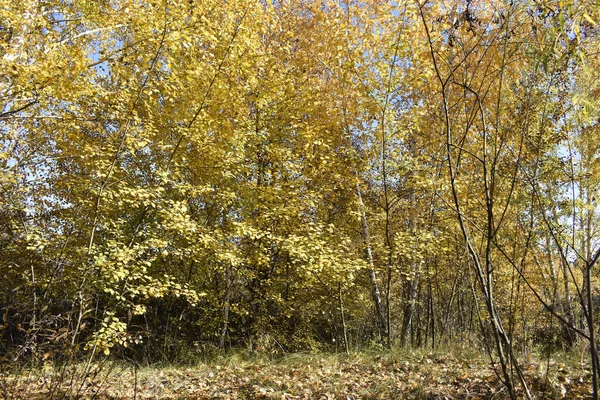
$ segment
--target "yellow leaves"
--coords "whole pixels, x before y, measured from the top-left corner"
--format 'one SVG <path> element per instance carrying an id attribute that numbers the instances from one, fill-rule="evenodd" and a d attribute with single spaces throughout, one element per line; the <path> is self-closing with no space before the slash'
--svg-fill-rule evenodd
<path id="1" fill-rule="evenodd" d="M 592 19 L 588 13 L 584 12 L 583 15 L 584 18 L 593 25 L 596 25 L 596 22 Z"/>
<path id="2" fill-rule="evenodd" d="M 92 334 L 92 338 L 87 342 L 86 347 L 88 349 L 94 348 L 106 355 L 110 355 L 110 349 L 117 345 L 121 345 L 126 347 L 130 339 L 126 332 L 127 326 L 124 322 L 120 321 L 113 312 L 107 312 L 97 331 Z"/>
<path id="3" fill-rule="evenodd" d="M 34 230 L 30 229 L 27 234 L 26 239 L 28 244 L 27 245 L 28 250 L 31 250 L 39 252 L 43 250 L 48 244 L 46 240 L 43 237 L 43 233 L 38 230 Z"/>
<path id="4" fill-rule="evenodd" d="M 142 315 L 146 313 L 146 310 L 147 312 L 146 306 L 137 304 L 135 304 L 132 310 L 132 314 L 137 315 Z"/>
<path id="5" fill-rule="evenodd" d="M 438 166 L 445 160 L 440 132 L 441 94 L 435 87 L 436 78 L 416 5 L 370 0 L 345 4 L 294 0 L 277 4 L 241 0 L 225 1 L 163 2 L 57 2 L 55 13 L 41 12 L 35 1 L 7 2 L 0 19 L 13 28 L 10 38 L 0 30 L 0 68 L 7 75 L 0 82 L 0 97 L 9 99 L 6 111 L 36 101 L 31 107 L 4 120 L 0 161 L 7 165 L 17 153 L 19 167 L 4 168 L 0 180 L 21 197 L 19 212 L 32 203 L 36 211 L 25 210 L 26 224 L 39 226 L 26 239 L 27 256 L 65 269 L 65 286 L 78 293 L 82 275 L 93 277 L 93 285 L 83 288 L 86 295 L 101 293 L 112 313 L 93 339 L 102 353 L 128 343 L 125 311 L 137 316 L 145 314 L 151 305 L 184 298 L 189 308 L 201 303 L 208 316 L 223 305 L 223 287 L 231 288 L 236 301 L 257 285 L 274 307 L 285 303 L 285 315 L 293 319 L 294 295 L 315 309 L 323 305 L 322 286 L 353 288 L 365 266 L 354 188 L 359 178 L 364 189 L 376 268 L 384 266 L 391 252 L 394 265 L 424 261 L 426 257 L 450 258 L 457 246 L 445 235 L 456 228 L 451 208 L 437 201 L 450 199 L 448 181 Z M 468 212 L 482 207 L 473 154 L 483 146 L 483 129 L 471 99 L 455 86 L 463 79 L 476 87 L 491 88 L 484 99 L 485 117 L 494 119 L 498 95 L 501 112 L 525 94 L 509 92 L 530 71 L 520 72 L 528 56 L 521 47 L 534 34 L 515 31 L 516 38 L 496 46 L 502 33 L 490 21 L 488 6 L 478 11 L 482 26 L 461 19 L 456 26 L 435 1 L 424 8 L 427 21 L 434 21 L 434 51 L 448 80 L 453 125 L 466 125 L 458 184 L 459 201 L 469 204 Z M 499 147 L 513 151 L 518 132 L 525 131 L 509 118 L 489 122 L 489 130 L 504 129 Z M 386 245 L 382 160 L 386 162 L 387 195 L 393 200 L 390 213 L 392 252 Z M 594 121 L 592 89 L 572 101 L 589 110 L 585 120 Z M 584 24 L 593 23 L 594 12 L 576 14 Z M 249 311 L 240 305 L 230 308 L 241 315 Z M 369 301 L 366 294 L 355 293 L 355 301 Z M 595 68 L 590 68 L 587 87 L 593 84 Z M 547 94 L 557 97 L 561 92 L 550 86 Z M 53 268 L 39 268 L 48 280 Z M 496 186 L 497 193 L 505 191 L 505 181 Z M 461 40 L 450 47 L 450 34 Z M 2 195 L 2 205 L 9 204 L 9 195 Z M 10 218 L 10 225 L 19 225 L 18 218 Z M 503 94 L 496 88 L 501 76 Z M 54 21 L 61 12 L 66 21 Z M 538 91 L 536 83 L 526 90 Z"/>

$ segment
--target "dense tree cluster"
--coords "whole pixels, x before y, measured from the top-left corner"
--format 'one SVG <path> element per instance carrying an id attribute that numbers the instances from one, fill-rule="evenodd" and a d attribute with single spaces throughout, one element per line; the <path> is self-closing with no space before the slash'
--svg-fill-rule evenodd
<path id="1" fill-rule="evenodd" d="M 322 348 L 348 350 L 368 345 L 432 346 L 452 342 L 478 343 L 503 367 L 502 378 L 512 396 L 514 386 L 528 387 L 518 368 L 520 355 L 537 345 L 570 346 L 578 340 L 588 341 L 594 371 L 599 364 L 595 344 L 599 212 L 595 195 L 600 179 L 599 8 L 593 1 L 487 0 L 408 1 L 350 0 L 185 0 L 26 0 L 0 3 L 0 251 L 1 353 L 13 362 L 111 353 L 141 360 L 176 359 L 213 348 L 249 347 L 255 350 L 288 351 Z"/>

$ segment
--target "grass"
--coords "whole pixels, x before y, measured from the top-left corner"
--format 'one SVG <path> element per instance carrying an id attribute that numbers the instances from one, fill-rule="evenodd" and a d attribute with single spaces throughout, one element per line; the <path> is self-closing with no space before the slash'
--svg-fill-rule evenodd
<path id="1" fill-rule="evenodd" d="M 4 397 L 28 399 L 71 398 L 124 399 L 373 399 L 468 399 L 505 399 L 506 394 L 486 356 L 471 348 L 459 348 L 453 347 L 434 351 L 395 349 L 391 351 L 368 350 L 347 355 L 342 353 L 297 353 L 281 356 L 235 351 L 178 366 L 159 364 L 139 368 L 123 362 L 106 361 L 92 365 L 91 373 L 84 373 L 82 365 L 68 366 L 65 371 L 67 379 L 56 379 L 61 376 L 59 369 L 31 370 L 3 377 Z M 533 355 L 523 362 L 523 369 L 537 398 L 582 398 L 588 394 L 590 376 L 587 369 L 580 364 L 580 352 L 556 353 L 549 360 L 541 355 Z"/>

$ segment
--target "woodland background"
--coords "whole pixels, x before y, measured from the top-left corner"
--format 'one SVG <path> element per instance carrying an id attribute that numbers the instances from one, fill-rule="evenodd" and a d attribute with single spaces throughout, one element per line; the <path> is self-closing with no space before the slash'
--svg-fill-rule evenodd
<path id="1" fill-rule="evenodd" d="M 242 348 L 257 352 L 338 351 L 391 347 L 432 348 L 458 343 L 487 350 L 510 397 L 530 394 L 518 362 L 532 351 L 554 351 L 585 343 L 595 396 L 598 388 L 597 332 L 599 305 L 597 262 L 600 255 L 599 212 L 596 198 L 600 175 L 600 66 L 599 7 L 597 1 L 496 0 L 394 1 L 112 0 L 4 0 L 0 2 L 0 292 L 1 330 L 0 351 L 5 365 L 36 365 L 109 356 L 141 363 L 178 362 L 223 349 Z"/>

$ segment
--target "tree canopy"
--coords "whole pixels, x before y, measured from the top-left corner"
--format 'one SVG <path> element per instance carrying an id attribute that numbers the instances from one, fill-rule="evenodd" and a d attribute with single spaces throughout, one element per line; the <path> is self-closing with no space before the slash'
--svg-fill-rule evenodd
<path id="1" fill-rule="evenodd" d="M 529 397 L 516 349 L 540 346 L 569 347 L 579 340 L 588 341 L 596 394 L 599 364 L 596 347 L 600 245 L 597 189 L 600 178 L 599 8 L 595 1 L 481 0 L 406 1 L 352 0 L 153 0 L 3 1 L 0 6 L 0 243 L 0 307 L 3 317 L 1 352 L 12 361 L 75 358 L 91 354 L 123 356 L 141 360 L 174 359 L 209 349 L 244 347 L 271 352 L 338 348 L 346 351 L 367 346 L 436 346 L 461 340 L 488 349 L 512 398 L 517 386 Z"/>

